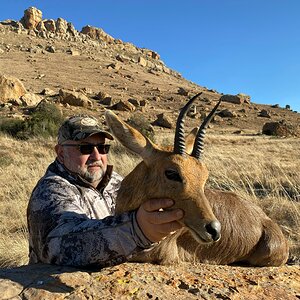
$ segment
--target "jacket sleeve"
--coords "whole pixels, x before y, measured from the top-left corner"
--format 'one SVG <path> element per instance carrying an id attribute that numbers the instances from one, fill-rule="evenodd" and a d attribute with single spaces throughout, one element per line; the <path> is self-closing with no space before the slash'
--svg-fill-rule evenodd
<path id="1" fill-rule="evenodd" d="M 37 187 L 32 194 L 28 208 L 28 223 L 30 239 L 30 258 L 31 262 L 38 261 L 42 262 L 62 265 L 81 266 L 98 266 L 102 267 L 122 263 L 136 253 L 153 245 L 143 234 L 137 223 L 135 211 L 128 212 L 115 216 L 109 216 L 100 220 L 88 218 L 81 203 L 82 197 L 78 190 L 74 185 L 70 185 L 67 181 L 63 183 L 52 178 L 39 183 Z"/>

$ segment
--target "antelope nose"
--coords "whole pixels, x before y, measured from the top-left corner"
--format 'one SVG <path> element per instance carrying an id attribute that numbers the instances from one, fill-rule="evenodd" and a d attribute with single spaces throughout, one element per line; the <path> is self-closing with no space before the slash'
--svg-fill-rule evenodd
<path id="1" fill-rule="evenodd" d="M 219 221 L 215 220 L 205 226 L 206 230 L 211 236 L 214 242 L 218 241 L 220 239 L 221 235 L 221 225 Z"/>

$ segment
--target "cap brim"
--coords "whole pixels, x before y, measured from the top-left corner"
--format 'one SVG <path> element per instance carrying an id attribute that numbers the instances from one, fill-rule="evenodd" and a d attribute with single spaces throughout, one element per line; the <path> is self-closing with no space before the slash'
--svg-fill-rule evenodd
<path id="1" fill-rule="evenodd" d="M 91 131 L 87 131 L 81 132 L 75 136 L 73 140 L 81 140 L 96 134 L 100 134 L 104 136 L 105 136 L 105 138 L 112 140 L 114 140 L 113 136 L 108 132 L 107 131 L 97 130 L 89 130 Z"/>

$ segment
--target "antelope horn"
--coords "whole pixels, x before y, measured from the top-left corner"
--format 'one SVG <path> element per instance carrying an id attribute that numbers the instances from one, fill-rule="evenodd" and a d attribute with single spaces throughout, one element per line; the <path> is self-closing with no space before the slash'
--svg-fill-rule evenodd
<path id="1" fill-rule="evenodd" d="M 220 99 L 213 109 L 205 119 L 201 125 L 197 133 L 194 144 L 193 150 L 191 156 L 196 157 L 194 158 L 200 159 L 202 154 L 203 154 L 204 139 L 206 130 L 209 123 L 213 117 L 217 109 L 221 102 L 221 99 Z"/>
<path id="2" fill-rule="evenodd" d="M 185 153 L 185 147 L 184 120 L 185 116 L 192 104 L 196 99 L 198 97 L 203 93 L 201 92 L 191 98 L 181 110 L 176 123 L 176 128 L 174 142 L 174 148 L 173 152 L 177 154 L 184 155 Z"/>

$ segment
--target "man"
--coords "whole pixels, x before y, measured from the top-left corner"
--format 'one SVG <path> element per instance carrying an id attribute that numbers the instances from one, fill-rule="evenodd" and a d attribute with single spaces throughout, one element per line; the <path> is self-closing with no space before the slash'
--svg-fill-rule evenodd
<path id="1" fill-rule="evenodd" d="M 93 266 L 102 267 L 122 263 L 136 253 L 149 248 L 172 232 L 182 227 L 177 221 L 183 217 L 183 211 L 178 209 L 161 211 L 160 209 L 169 208 L 173 205 L 173 201 L 169 199 L 153 199 L 144 203 L 135 211 L 131 211 L 118 215 L 114 215 L 116 196 L 122 180 L 121 176 L 114 172 L 108 162 L 107 155 L 110 145 L 105 142 L 113 139 L 112 135 L 102 129 L 95 118 L 85 115 L 77 115 L 66 120 L 59 129 L 58 136 L 58 142 L 55 148 L 57 156 L 55 161 L 50 164 L 45 174 L 37 184 L 33 191 L 28 205 L 27 214 L 29 233 L 29 251 L 30 263 L 42 262 L 61 265 L 82 266 L 86 267 Z"/>

